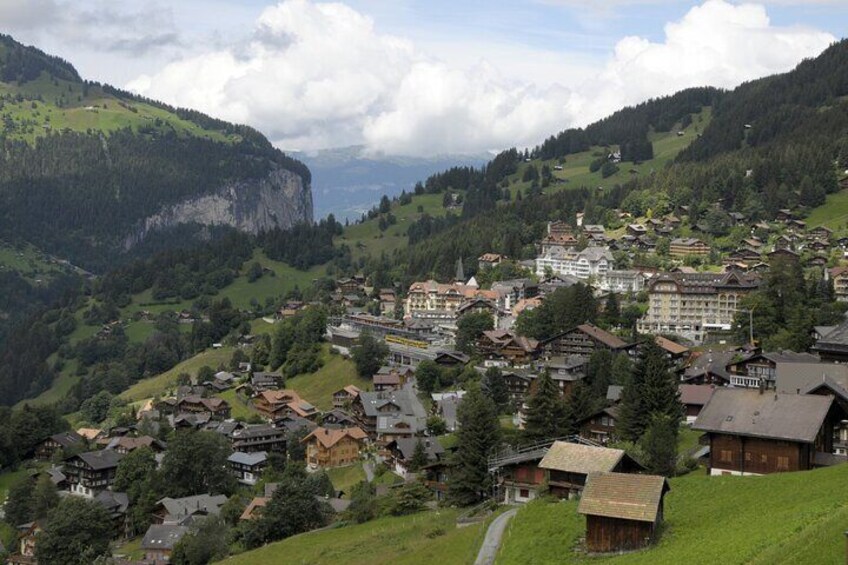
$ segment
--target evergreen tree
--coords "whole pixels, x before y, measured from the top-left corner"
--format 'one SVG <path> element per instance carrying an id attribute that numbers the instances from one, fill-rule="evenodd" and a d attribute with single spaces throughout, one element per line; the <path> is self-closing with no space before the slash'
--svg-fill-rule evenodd
<path id="1" fill-rule="evenodd" d="M 640 442 L 643 451 L 646 459 L 646 466 L 651 473 L 667 476 L 672 476 L 676 470 L 677 452 L 677 435 L 679 423 L 667 414 L 657 413 L 651 420 Z"/>
<path id="2" fill-rule="evenodd" d="M 457 321 L 456 346 L 458 350 L 470 354 L 474 353 L 476 340 L 481 336 L 483 332 L 494 328 L 494 324 L 492 316 L 487 312 L 473 312 L 464 315 Z"/>
<path id="3" fill-rule="evenodd" d="M 531 440 L 543 440 L 567 435 L 568 429 L 567 416 L 565 410 L 565 405 L 558 388 L 548 372 L 544 371 L 535 383 L 535 389 L 528 400 L 525 421 L 524 435 Z"/>
<path id="4" fill-rule="evenodd" d="M 353 348 L 352 357 L 358 373 L 361 377 L 370 378 L 380 369 L 389 353 L 389 349 L 385 342 L 379 340 L 369 333 L 365 332 L 360 337 L 359 344 Z"/>
<path id="5" fill-rule="evenodd" d="M 610 384 L 622 386 L 628 382 L 631 376 L 632 370 L 632 363 L 629 357 L 626 353 L 619 353 L 614 358 L 611 369 L 611 373 Z"/>
<path id="6" fill-rule="evenodd" d="M 593 394 L 591 388 L 584 381 L 579 381 L 574 386 L 570 395 L 566 398 L 564 403 L 565 423 L 562 431 L 566 434 L 574 434 L 578 433 L 578 424 L 596 412 L 603 405 L 603 400 Z"/>
<path id="7" fill-rule="evenodd" d="M 652 418 L 658 415 L 665 415 L 678 427 L 684 416 L 677 381 L 662 350 L 651 338 L 643 344 L 640 358 L 633 371 L 631 378 L 624 386 L 621 399 L 617 432 L 622 439 L 636 442 L 642 437 Z"/>
<path id="8" fill-rule="evenodd" d="M 418 438 L 410 462 L 409 469 L 414 472 L 418 471 L 428 463 L 428 457 L 424 443 L 421 438 Z"/>
<path id="9" fill-rule="evenodd" d="M 482 383 L 483 392 L 487 394 L 493 401 L 498 409 L 499 413 L 503 412 L 509 403 L 509 391 L 500 369 L 496 367 L 491 367 L 486 370 Z"/>
<path id="10" fill-rule="evenodd" d="M 620 314 L 621 316 L 620 303 L 617 294 L 610 292 L 607 297 L 604 307 L 603 318 L 606 325 L 610 327 L 617 326 L 620 322 Z"/>
<path id="11" fill-rule="evenodd" d="M 608 386 L 612 383 L 612 365 L 614 361 L 614 354 L 609 350 L 605 348 L 599 348 L 594 351 L 589 358 L 586 370 L 586 380 L 591 388 L 592 395 L 601 398 L 605 398 Z"/>
<path id="12" fill-rule="evenodd" d="M 89 565 L 108 552 L 113 532 L 113 523 L 104 507 L 98 502 L 74 496 L 70 496 L 62 499 L 58 506 L 49 513 L 45 529 L 39 536 L 36 546 L 36 557 L 39 563 L 53 563 L 65 565 Z"/>
<path id="13" fill-rule="evenodd" d="M 12 528 L 32 521 L 32 512 L 33 510 L 31 502 L 34 489 L 33 482 L 30 477 L 23 477 L 13 484 L 9 491 L 5 505 L 5 520 Z"/>
<path id="14" fill-rule="evenodd" d="M 457 449 L 455 455 L 455 467 L 449 486 L 449 496 L 452 501 L 462 506 L 472 505 L 488 495 L 491 484 L 491 477 L 488 472 L 488 458 L 500 442 L 500 428 L 496 409 L 492 400 L 483 395 L 478 386 L 470 386 L 457 411 L 458 428 L 457 435 Z"/>
<path id="15" fill-rule="evenodd" d="M 366 481 L 362 481 L 353 487 L 351 498 L 351 503 L 348 508 L 347 513 L 351 519 L 357 523 L 363 523 L 374 519 L 377 515 L 379 510 L 377 501 L 375 495 L 374 487 Z"/>
<path id="16" fill-rule="evenodd" d="M 33 491 L 31 507 L 32 507 L 32 520 L 42 520 L 46 518 L 50 512 L 59 504 L 60 500 L 58 493 L 49 476 L 44 474 L 38 480 Z"/>

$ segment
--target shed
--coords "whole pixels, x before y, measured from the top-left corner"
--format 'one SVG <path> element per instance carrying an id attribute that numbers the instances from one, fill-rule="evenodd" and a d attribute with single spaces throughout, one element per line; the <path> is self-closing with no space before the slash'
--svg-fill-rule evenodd
<path id="1" fill-rule="evenodd" d="M 667 480 L 663 476 L 614 473 L 594 473 L 589 475 L 578 509 L 579 513 L 586 516 L 586 543 L 588 551 L 592 553 L 608 553 L 635 550 L 651 544 L 655 539 L 658 527 L 663 520 L 663 503 L 665 494 L 670 490 Z"/>
<path id="2" fill-rule="evenodd" d="M 537 466 L 545 470 L 551 494 L 561 498 L 570 498 L 582 491 L 589 475 L 598 472 L 635 472 L 644 471 L 643 467 L 626 454 L 623 450 L 559 441 L 555 441 Z"/>

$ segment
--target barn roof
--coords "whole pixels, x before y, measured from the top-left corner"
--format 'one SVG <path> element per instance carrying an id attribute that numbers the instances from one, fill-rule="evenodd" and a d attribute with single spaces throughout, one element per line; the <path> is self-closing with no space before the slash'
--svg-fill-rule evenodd
<path id="1" fill-rule="evenodd" d="M 655 522 L 659 511 L 663 494 L 671 489 L 663 476 L 613 473 L 594 473 L 589 476 L 577 509 L 580 514 L 649 522 Z"/>
<path id="2" fill-rule="evenodd" d="M 605 472 L 612 471 L 626 454 L 623 450 L 591 446 L 560 441 L 556 441 L 549 449 L 544 457 L 538 465 L 539 468 L 579 474 L 588 474 L 596 472 Z"/>

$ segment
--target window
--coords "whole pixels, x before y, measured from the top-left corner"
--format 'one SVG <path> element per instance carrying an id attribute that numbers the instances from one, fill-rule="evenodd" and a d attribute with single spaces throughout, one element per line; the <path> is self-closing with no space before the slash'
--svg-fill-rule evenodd
<path id="1" fill-rule="evenodd" d="M 785 456 L 778 456 L 777 459 L 777 469 L 782 470 L 788 470 L 789 468 L 789 458 Z"/>
<path id="2" fill-rule="evenodd" d="M 766 454 L 762 454 L 760 460 L 761 458 L 760 462 L 763 464 L 767 464 L 768 460 L 768 456 Z"/>
<path id="3" fill-rule="evenodd" d="M 520 497 L 523 498 L 528 498 L 529 496 L 529 489 L 520 489 Z"/>
<path id="4" fill-rule="evenodd" d="M 746 452 L 745 455 L 745 461 L 747 462 L 751 462 L 753 458 L 752 453 L 748 452 Z"/>
<path id="5" fill-rule="evenodd" d="M 727 463 L 731 463 L 733 459 L 732 456 L 732 451 L 730 450 L 721 450 L 720 453 L 720 461 L 723 462 Z"/>

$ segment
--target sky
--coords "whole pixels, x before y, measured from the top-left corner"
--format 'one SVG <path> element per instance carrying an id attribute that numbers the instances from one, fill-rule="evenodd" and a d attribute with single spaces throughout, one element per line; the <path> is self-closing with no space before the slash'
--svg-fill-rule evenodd
<path id="1" fill-rule="evenodd" d="M 625 106 L 694 86 L 734 87 L 747 80 L 789 70 L 804 58 L 816 56 L 848 30 L 848 0 L 762 0 L 749 3 L 724 0 L 351 0 L 337 2 L 249 0 L 112 1 L 102 0 L 0 0 L 0 31 L 71 61 L 85 78 L 109 83 L 174 105 L 193 108 L 223 119 L 255 126 L 283 151 L 309 151 L 362 144 L 368 154 L 423 156 L 467 154 L 534 145 L 563 129 L 586 125 Z"/>

